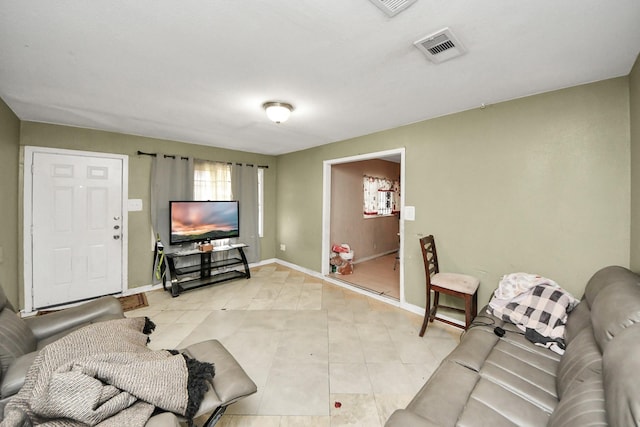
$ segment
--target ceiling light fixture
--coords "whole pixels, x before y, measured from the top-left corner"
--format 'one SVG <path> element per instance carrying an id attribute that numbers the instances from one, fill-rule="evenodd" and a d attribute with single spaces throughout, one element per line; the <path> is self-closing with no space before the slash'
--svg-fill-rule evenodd
<path id="1" fill-rule="evenodd" d="M 279 102 L 271 101 L 263 104 L 263 108 L 264 108 L 269 119 L 276 123 L 281 123 L 287 121 L 291 113 L 294 109 L 292 105 L 284 102 Z"/>

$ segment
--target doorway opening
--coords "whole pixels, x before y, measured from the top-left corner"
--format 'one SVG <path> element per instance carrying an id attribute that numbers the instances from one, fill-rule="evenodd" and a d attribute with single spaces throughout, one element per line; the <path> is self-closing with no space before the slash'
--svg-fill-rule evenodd
<path id="1" fill-rule="evenodd" d="M 323 254 L 322 273 L 329 281 L 401 306 L 404 301 L 403 245 L 404 221 L 402 213 L 404 205 L 404 193 L 401 188 L 404 181 L 405 153 L 404 148 L 396 149 L 324 161 L 323 202 Z M 387 198 L 394 200 L 387 211 L 369 212 L 364 207 L 366 199 L 364 180 L 368 177 L 391 181 L 395 193 L 392 198 L 386 193 Z M 349 258 L 353 268 L 351 274 L 336 274 L 342 270 L 331 267 L 340 261 L 332 250 L 335 245 L 347 245 L 350 252 L 345 258 Z M 380 185 L 380 191 L 384 190 L 388 193 L 390 189 Z M 350 268 L 342 271 L 351 272 Z"/>

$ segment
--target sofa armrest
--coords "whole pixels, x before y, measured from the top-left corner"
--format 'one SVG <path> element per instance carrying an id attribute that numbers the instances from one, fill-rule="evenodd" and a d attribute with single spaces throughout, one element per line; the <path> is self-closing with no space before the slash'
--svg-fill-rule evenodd
<path id="1" fill-rule="evenodd" d="M 73 328 L 98 321 L 120 318 L 124 317 L 121 305 L 117 298 L 110 296 L 106 296 L 87 303 L 52 313 L 41 316 L 37 316 L 24 319 L 38 341 L 42 340 Z"/>
<path id="2" fill-rule="evenodd" d="M 12 396 L 17 393 L 23 385 L 28 371 L 39 352 L 35 351 L 19 357 L 11 364 L 0 382 L 0 397 L 4 398 Z"/>
<path id="3" fill-rule="evenodd" d="M 211 413 L 220 409 L 224 410 L 227 406 L 256 392 L 258 388 L 237 361 L 218 340 L 208 340 L 191 345 L 181 351 L 190 357 L 203 362 L 213 363 L 215 367 L 215 373 L 213 380 L 206 393 L 194 418 Z"/>

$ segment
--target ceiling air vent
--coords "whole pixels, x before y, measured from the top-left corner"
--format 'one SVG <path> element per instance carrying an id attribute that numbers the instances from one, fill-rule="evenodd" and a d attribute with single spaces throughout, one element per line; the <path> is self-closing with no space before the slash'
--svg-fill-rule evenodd
<path id="1" fill-rule="evenodd" d="M 370 1 L 389 16 L 392 17 L 404 10 L 417 1 L 418 0 L 370 0 Z"/>
<path id="2" fill-rule="evenodd" d="M 466 50 L 456 37 L 455 37 L 448 27 L 435 33 L 429 35 L 415 42 L 414 45 L 426 55 L 428 59 L 435 63 L 440 63 L 464 54 Z"/>

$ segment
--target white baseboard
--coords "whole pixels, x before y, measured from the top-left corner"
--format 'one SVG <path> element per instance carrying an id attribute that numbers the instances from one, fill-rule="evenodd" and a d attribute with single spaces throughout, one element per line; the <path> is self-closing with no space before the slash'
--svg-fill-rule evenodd
<path id="1" fill-rule="evenodd" d="M 426 309 L 419 306 L 405 302 L 401 308 L 421 316 L 425 316 Z M 438 312 L 438 317 L 446 320 L 461 326 L 465 326 L 464 322 L 460 320 Z"/>
<path id="2" fill-rule="evenodd" d="M 409 303 L 403 302 L 350 285 L 347 283 L 330 277 L 324 276 L 319 272 L 276 258 L 272 258 L 249 264 L 250 268 L 276 263 L 311 276 L 349 290 L 359 294 L 367 296 L 377 300 L 408 311 L 421 316 L 425 315 L 425 308 Z M 129 289 L 122 295 L 131 295 L 139 293 L 162 289 L 162 284 L 150 284 L 134 288 Z M 438 316 L 459 325 L 464 326 L 464 322 L 452 317 L 439 313 Z M 381 255 L 377 255 L 370 258 L 372 259 Z M 397 251 L 392 251 L 385 254 L 393 253 Z M 360 262 L 367 260 L 363 258 Z"/>
<path id="3" fill-rule="evenodd" d="M 251 263 L 250 262 L 249 267 L 252 268 L 269 264 L 276 263 L 279 261 L 275 258 L 272 258 L 270 259 L 262 260 L 256 263 Z"/>
<path id="4" fill-rule="evenodd" d="M 282 265 L 309 275 L 320 279 L 324 279 L 324 276 L 320 273 L 319 272 L 302 267 L 295 264 L 290 263 L 286 261 L 278 259 L 274 259 L 275 262 Z"/>
<path id="5" fill-rule="evenodd" d="M 141 287 L 130 288 L 126 290 L 122 293 L 122 296 L 127 296 L 152 291 L 159 289 L 163 289 L 163 285 L 160 283 L 158 284 L 151 284 L 140 286 Z"/>

